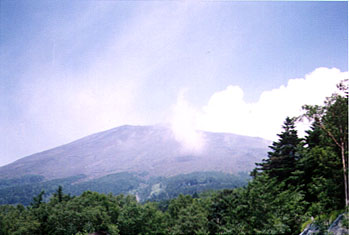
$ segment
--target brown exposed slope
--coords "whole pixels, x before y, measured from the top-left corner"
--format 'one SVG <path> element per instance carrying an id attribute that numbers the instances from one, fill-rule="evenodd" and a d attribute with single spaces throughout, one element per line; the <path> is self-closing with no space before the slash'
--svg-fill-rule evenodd
<path id="1" fill-rule="evenodd" d="M 221 133 L 200 132 L 205 144 L 200 152 L 183 151 L 181 144 L 177 142 L 170 128 L 162 126 L 122 126 L 110 130 L 94 134 L 65 145 L 26 157 L 0 168 L 0 178 L 12 178 L 30 174 L 41 175 L 48 179 L 63 178 L 80 174 L 86 174 L 90 179 L 118 172 L 146 172 L 152 176 L 170 176 L 198 171 L 221 171 L 231 173 L 236 173 L 240 171 L 249 171 L 254 167 L 254 163 L 259 161 L 266 156 L 268 141 L 262 139 L 231 134 Z"/>

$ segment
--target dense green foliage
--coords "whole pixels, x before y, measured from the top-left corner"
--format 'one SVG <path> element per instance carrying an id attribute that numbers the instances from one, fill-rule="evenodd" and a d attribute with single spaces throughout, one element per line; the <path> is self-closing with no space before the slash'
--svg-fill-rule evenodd
<path id="1" fill-rule="evenodd" d="M 42 191 L 46 191 L 43 199 L 47 201 L 59 186 L 63 186 L 66 193 L 77 196 L 86 191 L 92 191 L 106 194 L 111 193 L 115 195 L 122 194 L 132 194 L 136 195 L 140 201 L 155 201 L 168 200 L 178 196 L 180 194 L 187 194 L 191 195 L 209 190 L 216 190 L 228 188 L 235 188 L 245 186 L 250 178 L 247 173 L 241 173 L 237 176 L 220 172 L 196 172 L 188 174 L 184 174 L 171 177 L 160 177 L 145 179 L 143 175 L 138 175 L 125 172 L 113 174 L 90 180 L 86 180 L 86 177 L 82 175 L 78 176 L 55 180 L 43 181 L 43 177 L 39 176 L 29 176 L 16 179 L 0 180 L 0 204 L 18 204 L 29 205 L 34 197 Z"/>
<path id="2" fill-rule="evenodd" d="M 153 179 L 151 186 L 143 188 L 153 199 L 169 199 L 172 195 L 176 198 L 159 202 L 138 203 L 135 196 L 114 195 L 87 191 L 79 196 L 71 196 L 64 193 L 60 186 L 48 201 L 44 201 L 44 192 L 38 193 L 29 207 L 9 205 L 0 206 L 0 235 L 15 234 L 86 234 L 98 231 L 110 234 L 272 234 L 299 234 L 314 217 L 319 228 L 325 231 L 326 225 L 345 209 L 345 179 L 343 173 L 348 160 L 342 158 L 342 153 L 348 154 L 348 146 L 343 144 L 344 150 L 334 141 L 344 130 L 335 130 L 349 125 L 347 118 L 332 120 L 335 116 L 335 112 L 347 112 L 347 106 L 342 105 L 344 101 L 348 102 L 348 96 L 335 95 L 332 102 L 326 103 L 326 111 L 316 118 L 304 139 L 299 138 L 295 126 L 296 118 L 287 118 L 277 141 L 273 143 L 267 159 L 257 164 L 257 168 L 250 174 L 254 177 L 245 187 L 196 194 L 209 188 L 210 184 L 221 180 L 220 188 L 226 187 L 233 178 L 228 175 L 213 173 L 209 176 L 201 173 L 178 176 L 170 179 Z M 89 187 L 97 187 L 98 181 L 94 181 Z M 181 191 L 192 195 L 176 195 Z M 328 130 L 323 127 L 324 123 L 328 126 Z M 7 185 L 5 181 L 0 185 Z"/>
<path id="3" fill-rule="evenodd" d="M 188 174 L 183 174 L 167 178 L 161 177 L 149 180 L 149 186 L 139 191 L 140 197 L 151 201 L 156 201 L 169 200 L 175 198 L 181 194 L 188 195 L 195 195 L 199 193 L 211 190 L 230 189 L 245 186 L 250 178 L 248 174 L 244 173 L 241 173 L 237 176 L 230 174 L 219 172 L 196 172 Z"/>
<path id="4" fill-rule="evenodd" d="M 8 179 L 0 179 L 0 189 L 11 187 L 12 187 L 29 184 L 34 184 L 42 182 L 44 179 L 44 177 L 39 175 L 28 175 L 24 177 L 23 177 Z"/>
<path id="5" fill-rule="evenodd" d="M 39 176 L 28 176 L 15 179 L 2 179 L 0 182 L 1 187 L 0 188 L 0 204 L 16 204 L 20 203 L 24 205 L 29 205 L 31 202 L 33 197 L 37 195 L 44 190 L 46 193 L 46 198 L 48 198 L 57 188 L 60 184 L 64 187 L 68 186 L 77 181 L 83 178 L 85 176 L 76 176 L 63 179 L 59 179 L 47 181 L 43 181 L 43 177 Z"/>

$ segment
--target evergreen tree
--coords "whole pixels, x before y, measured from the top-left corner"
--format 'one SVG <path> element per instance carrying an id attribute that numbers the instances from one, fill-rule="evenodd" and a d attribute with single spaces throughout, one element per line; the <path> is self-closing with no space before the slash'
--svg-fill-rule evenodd
<path id="1" fill-rule="evenodd" d="M 61 202 L 63 201 L 63 189 L 61 185 L 60 184 L 57 190 L 58 201 Z"/>
<path id="2" fill-rule="evenodd" d="M 31 205 L 33 208 L 38 208 L 41 204 L 43 201 L 43 197 L 45 193 L 45 191 L 41 191 L 40 194 L 33 198 L 33 203 L 32 201 Z"/>
<path id="3" fill-rule="evenodd" d="M 263 171 L 271 178 L 276 178 L 280 182 L 285 180 L 289 178 L 294 170 L 296 162 L 299 156 L 297 155 L 299 144 L 301 143 L 301 139 L 299 138 L 295 129 L 295 119 L 287 117 L 284 123 L 283 128 L 283 132 L 280 134 L 278 134 L 279 140 L 272 143 L 270 147 L 272 151 L 268 152 L 268 159 L 264 159 L 262 163 L 257 163 L 256 165 L 261 167 L 256 169 Z"/>

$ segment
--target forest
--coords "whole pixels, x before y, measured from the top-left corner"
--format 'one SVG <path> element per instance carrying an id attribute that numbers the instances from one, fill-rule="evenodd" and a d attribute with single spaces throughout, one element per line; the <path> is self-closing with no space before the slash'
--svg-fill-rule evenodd
<path id="1" fill-rule="evenodd" d="M 48 201 L 44 200 L 44 191 L 34 197 L 30 205 L 0 205 L 0 235 L 15 234 L 60 234 L 87 234 L 97 232 L 101 234 L 262 234 L 299 234 L 309 224 L 315 222 L 324 231 L 335 217 L 349 208 L 348 182 L 348 88 L 344 81 L 338 85 L 338 92 L 327 98 L 323 106 L 303 105 L 304 114 L 299 117 L 287 117 L 276 141 L 272 143 L 268 157 L 260 163 L 256 163 L 256 167 L 251 173 L 252 178 L 246 186 L 234 189 L 204 192 L 192 195 L 181 194 L 173 199 L 140 203 L 134 195 L 124 195 L 102 194 L 85 190 L 79 197 L 64 193 L 64 188 L 60 186 Z M 304 138 L 299 138 L 295 125 L 303 119 L 307 119 L 312 123 Z"/>

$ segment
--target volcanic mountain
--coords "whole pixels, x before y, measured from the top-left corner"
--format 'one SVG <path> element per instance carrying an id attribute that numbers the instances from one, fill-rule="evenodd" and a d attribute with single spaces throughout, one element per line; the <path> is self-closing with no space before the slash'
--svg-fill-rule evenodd
<path id="1" fill-rule="evenodd" d="M 134 126 L 126 125 L 88 136 L 68 144 L 28 156 L 0 168 L 0 178 L 12 178 L 27 175 L 42 175 L 46 180 L 69 177 L 82 174 L 90 179 L 121 172 L 131 172 L 142 173 L 152 176 L 170 176 L 201 171 L 219 171 L 229 173 L 247 172 L 253 169 L 255 163 L 266 157 L 267 147 L 270 142 L 260 138 L 242 136 L 233 134 L 204 132 L 200 131 L 196 133 L 200 139 L 200 148 L 191 148 L 182 143 L 168 127 L 159 125 L 153 126 Z"/>

